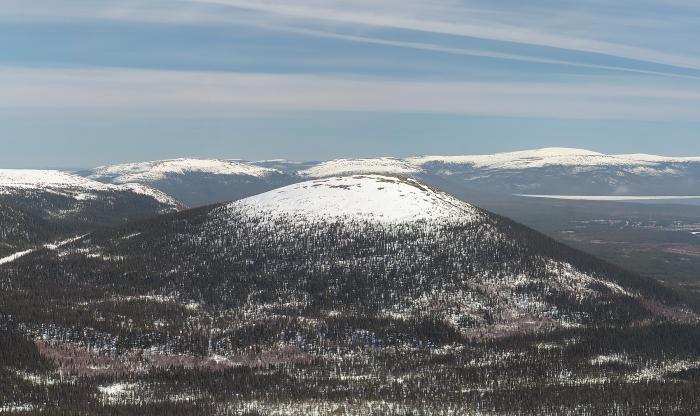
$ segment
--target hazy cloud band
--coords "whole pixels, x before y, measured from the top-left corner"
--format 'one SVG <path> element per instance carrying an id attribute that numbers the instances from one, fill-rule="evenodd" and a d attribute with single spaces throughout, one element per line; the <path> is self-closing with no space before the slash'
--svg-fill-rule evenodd
<path id="1" fill-rule="evenodd" d="M 117 69 L 34 69 L 7 67 L 0 69 L 0 111 L 73 111 L 83 113 L 103 111 L 188 117 L 239 117 L 256 114 L 329 111 L 350 112 L 421 113 L 443 113 L 473 115 L 589 119 L 671 120 L 696 119 L 700 116 L 700 90 L 661 85 L 620 85 L 612 80 L 608 82 L 574 80 L 570 82 L 536 83 L 496 82 L 430 82 L 295 75 Z"/>

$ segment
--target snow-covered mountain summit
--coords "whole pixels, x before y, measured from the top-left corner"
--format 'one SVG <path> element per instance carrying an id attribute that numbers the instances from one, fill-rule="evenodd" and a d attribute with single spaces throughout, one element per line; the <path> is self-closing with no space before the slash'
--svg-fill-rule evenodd
<path id="1" fill-rule="evenodd" d="M 477 216 L 479 211 L 473 206 L 410 178 L 397 176 L 379 175 L 356 175 L 343 177 L 334 177 L 304 182 L 285 187 L 229 204 L 230 209 L 243 209 L 245 212 L 267 218 L 274 217 L 292 217 L 306 219 L 312 221 L 322 219 L 345 219 L 393 223 L 417 221 L 442 222 L 469 222 Z"/>

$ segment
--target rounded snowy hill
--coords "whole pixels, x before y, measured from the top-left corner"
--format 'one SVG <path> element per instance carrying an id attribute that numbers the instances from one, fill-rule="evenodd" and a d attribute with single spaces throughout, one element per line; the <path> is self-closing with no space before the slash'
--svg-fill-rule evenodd
<path id="1" fill-rule="evenodd" d="M 241 209 L 248 214 L 265 218 L 284 217 L 304 218 L 311 221 L 318 220 L 348 219 L 362 221 L 396 223 L 421 221 L 432 222 L 471 222 L 478 216 L 480 211 L 471 205 L 410 178 L 384 175 L 356 175 L 321 179 L 291 185 L 229 204 L 228 209 Z"/>

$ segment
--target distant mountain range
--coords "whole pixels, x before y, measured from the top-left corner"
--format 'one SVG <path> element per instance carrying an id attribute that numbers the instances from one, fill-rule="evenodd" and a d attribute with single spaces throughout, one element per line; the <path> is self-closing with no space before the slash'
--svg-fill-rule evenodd
<path id="1" fill-rule="evenodd" d="M 95 181 L 112 184 L 140 183 L 161 190 L 189 206 L 197 206 L 251 196 L 277 187 L 310 179 L 353 174 L 387 174 L 408 176 L 453 192 L 468 190 L 500 194 L 574 195 L 607 196 L 686 196 L 700 194 L 700 158 L 679 158 L 648 155 L 608 155 L 584 150 L 563 148 L 548 148 L 529 151 L 471 156 L 434 156 L 403 158 L 340 159 L 320 162 L 293 162 L 282 160 L 249 162 L 237 160 L 180 159 L 100 167 L 78 173 Z"/>

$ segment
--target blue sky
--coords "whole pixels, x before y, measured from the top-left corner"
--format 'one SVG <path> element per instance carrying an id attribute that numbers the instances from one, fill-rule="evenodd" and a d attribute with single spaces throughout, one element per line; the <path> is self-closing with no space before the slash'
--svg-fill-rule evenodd
<path id="1" fill-rule="evenodd" d="M 648 1 L 603 1 L 357 0 L 352 2 L 333 0 L 33 0 L 30 8 L 24 0 L 2 0 L 0 8 L 0 167 L 86 167 L 106 163 L 186 156 L 257 159 L 281 157 L 306 160 L 353 156 L 484 153 L 549 146 L 570 146 L 615 153 L 645 152 L 672 155 L 700 155 L 700 4 L 690 0 Z"/>

